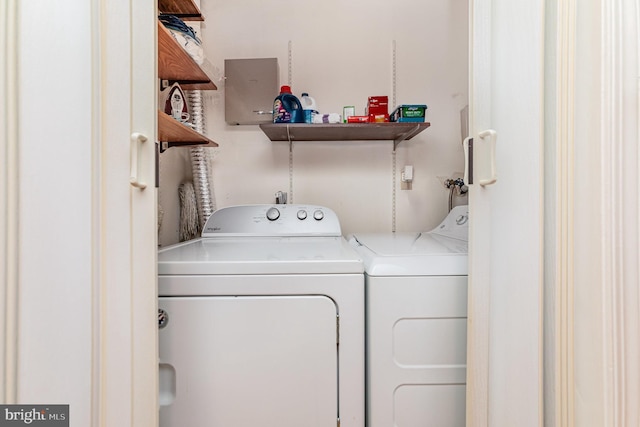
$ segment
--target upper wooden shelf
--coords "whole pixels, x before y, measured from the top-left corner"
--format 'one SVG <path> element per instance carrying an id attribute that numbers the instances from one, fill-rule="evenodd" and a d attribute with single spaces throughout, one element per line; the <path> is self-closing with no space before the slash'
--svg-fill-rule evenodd
<path id="1" fill-rule="evenodd" d="M 158 21 L 158 78 L 161 79 L 179 83 L 183 90 L 216 90 L 217 88 L 206 73 L 202 69 L 180 45 L 176 41 L 160 21 Z"/>
<path id="2" fill-rule="evenodd" d="M 204 19 L 198 6 L 191 0 L 158 0 L 158 9 L 160 13 L 173 14 L 185 21 L 203 21 Z"/>
<path id="3" fill-rule="evenodd" d="M 171 147 L 178 146 L 193 146 L 218 147 L 218 144 L 192 129 L 182 124 L 164 112 L 158 110 L 158 139 L 160 143 L 160 148 L 162 152 Z"/>
<path id="4" fill-rule="evenodd" d="M 394 123 L 350 123 L 324 124 L 280 123 L 276 124 L 268 123 L 259 125 L 263 132 L 273 141 L 339 141 L 362 140 L 394 140 L 394 150 L 400 142 L 410 139 L 430 126 L 429 122 L 414 123 L 406 122 Z"/>

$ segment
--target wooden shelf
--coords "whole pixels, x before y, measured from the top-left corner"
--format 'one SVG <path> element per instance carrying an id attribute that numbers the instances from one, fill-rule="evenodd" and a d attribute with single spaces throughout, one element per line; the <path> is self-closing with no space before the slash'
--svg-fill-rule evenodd
<path id="1" fill-rule="evenodd" d="M 191 146 L 218 147 L 218 144 L 190 128 L 182 124 L 164 112 L 158 110 L 158 138 L 160 145 L 161 152 L 171 147 L 183 146 Z"/>
<path id="2" fill-rule="evenodd" d="M 175 15 L 185 21 L 205 21 L 198 6 L 191 0 L 158 0 L 158 9 L 160 13 L 165 13 Z"/>
<path id="3" fill-rule="evenodd" d="M 263 132 L 268 136 L 271 141 L 342 141 L 365 140 L 394 140 L 394 150 L 400 142 L 410 139 L 430 126 L 428 122 L 413 123 L 405 122 L 395 123 L 363 123 L 311 124 L 293 123 L 289 124 L 281 123 L 276 124 L 268 123 L 259 125 Z"/>
<path id="4" fill-rule="evenodd" d="M 183 90 L 216 90 L 217 88 L 206 73 L 180 45 L 162 23 L 158 20 L 158 79 L 167 81 L 171 84 L 178 83 Z M 218 144 L 159 110 L 157 111 L 158 139 L 161 153 L 171 147 L 185 147 L 194 146 L 217 147 Z M 158 0 L 158 10 L 162 13 L 174 14 L 183 20 L 204 20 L 200 10 L 193 0 Z"/>
<path id="5" fill-rule="evenodd" d="M 183 90 L 216 90 L 217 88 L 206 73 L 202 69 L 180 45 L 176 41 L 165 27 L 158 20 L 158 78 L 162 80 L 167 80 L 171 83 L 175 82 L 179 83 Z"/>

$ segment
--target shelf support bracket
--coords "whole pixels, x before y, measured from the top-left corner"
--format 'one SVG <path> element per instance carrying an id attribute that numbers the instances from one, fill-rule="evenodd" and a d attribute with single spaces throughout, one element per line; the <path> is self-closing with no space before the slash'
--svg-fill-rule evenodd
<path id="1" fill-rule="evenodd" d="M 185 147 L 202 145 L 206 145 L 207 143 L 200 141 L 195 141 L 191 142 L 187 141 L 182 141 L 178 143 L 163 141 L 158 141 L 159 152 L 162 153 L 173 147 Z"/>
<path id="2" fill-rule="evenodd" d="M 421 128 L 418 124 L 415 127 L 409 130 L 397 138 L 393 141 L 393 151 L 395 152 L 397 148 L 398 145 L 403 141 L 407 139 L 409 139 L 419 132 Z"/>

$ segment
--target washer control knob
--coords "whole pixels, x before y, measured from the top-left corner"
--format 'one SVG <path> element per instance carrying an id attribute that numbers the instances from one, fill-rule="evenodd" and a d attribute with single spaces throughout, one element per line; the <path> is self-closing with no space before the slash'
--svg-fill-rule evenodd
<path id="1" fill-rule="evenodd" d="M 322 220 L 324 218 L 324 214 L 322 210 L 315 210 L 313 214 L 314 219 L 318 221 Z"/>
<path id="2" fill-rule="evenodd" d="M 306 210 L 300 209 L 302 210 L 298 210 L 297 214 L 297 218 L 300 220 L 304 220 L 306 219 L 308 214 L 307 214 Z"/>
<path id="3" fill-rule="evenodd" d="M 468 216 L 466 215 L 460 215 L 460 216 L 456 218 L 456 224 L 460 225 L 464 225 L 467 221 L 468 220 Z"/>
<path id="4" fill-rule="evenodd" d="M 267 210 L 266 216 L 268 220 L 273 221 L 277 220 L 280 216 L 280 213 L 278 209 L 274 207 L 272 207 Z"/>

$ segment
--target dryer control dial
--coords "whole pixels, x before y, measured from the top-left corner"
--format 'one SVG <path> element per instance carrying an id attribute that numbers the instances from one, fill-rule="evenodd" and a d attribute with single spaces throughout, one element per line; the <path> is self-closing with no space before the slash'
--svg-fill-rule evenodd
<path id="1" fill-rule="evenodd" d="M 278 209 L 274 207 L 272 207 L 268 209 L 266 213 L 266 216 L 269 221 L 273 221 L 277 220 L 280 216 L 280 213 Z"/>
<path id="2" fill-rule="evenodd" d="M 329 208 L 317 205 L 288 204 L 262 205 L 245 205 L 233 206 L 217 209 L 208 219 L 204 226 L 202 234 L 202 238 L 229 237 L 290 237 L 305 236 L 342 237 L 340 225 L 338 218 L 334 211 Z"/>

